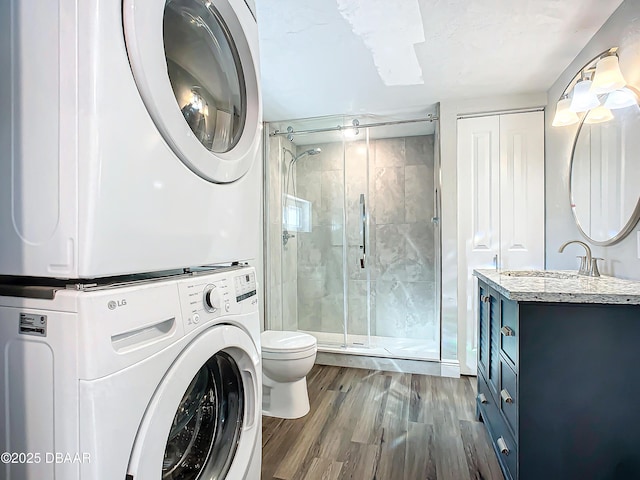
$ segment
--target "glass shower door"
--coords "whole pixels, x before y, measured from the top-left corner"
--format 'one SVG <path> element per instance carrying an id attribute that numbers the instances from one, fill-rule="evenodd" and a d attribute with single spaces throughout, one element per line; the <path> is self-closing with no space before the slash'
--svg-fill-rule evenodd
<path id="1" fill-rule="evenodd" d="M 297 296 L 297 309 L 298 329 L 315 335 L 320 345 L 344 347 L 346 343 L 345 328 L 345 303 L 344 234 L 345 217 L 344 204 L 344 152 L 342 142 L 310 142 L 303 136 L 299 136 L 295 160 L 292 166 L 291 176 L 296 179 L 288 193 L 310 206 L 310 228 L 296 232 Z M 304 152 L 319 152 L 311 155 Z"/>
<path id="2" fill-rule="evenodd" d="M 365 344 L 372 355 L 388 355 L 399 358 L 439 359 L 440 321 L 438 312 L 437 265 L 438 248 L 434 159 L 434 135 L 416 135 L 404 136 L 403 132 L 385 132 L 373 127 L 360 130 L 360 134 L 366 137 L 364 141 L 345 143 L 345 179 L 348 249 L 348 286 L 347 344 L 355 346 Z"/>
<path id="3" fill-rule="evenodd" d="M 344 147 L 345 155 L 345 202 L 347 227 L 346 232 L 347 248 L 345 252 L 346 264 L 346 293 L 347 297 L 346 316 L 346 325 L 347 345 L 355 347 L 370 347 L 372 302 L 371 277 L 371 264 L 372 259 L 370 249 L 371 233 L 369 229 L 369 200 L 370 196 L 369 179 L 369 148 L 368 129 L 359 129 L 359 135 L 363 140 L 345 141 Z"/>

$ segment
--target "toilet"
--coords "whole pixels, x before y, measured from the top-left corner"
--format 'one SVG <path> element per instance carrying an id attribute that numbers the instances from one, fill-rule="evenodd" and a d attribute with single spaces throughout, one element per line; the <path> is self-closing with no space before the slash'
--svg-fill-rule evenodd
<path id="1" fill-rule="evenodd" d="M 299 418 L 307 414 L 310 408 L 307 389 L 306 376 L 314 365 L 317 349 L 317 342 L 314 336 L 304 333 L 292 331 L 280 331 L 266 330 L 261 335 L 263 400 L 262 405 L 263 415 L 274 417 L 290 419 Z"/>

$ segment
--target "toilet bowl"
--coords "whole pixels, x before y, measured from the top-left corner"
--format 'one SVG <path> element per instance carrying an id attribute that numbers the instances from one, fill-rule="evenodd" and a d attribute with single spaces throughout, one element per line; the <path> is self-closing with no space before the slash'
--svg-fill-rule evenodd
<path id="1" fill-rule="evenodd" d="M 303 333 L 290 331 L 265 331 L 261 334 L 263 399 L 262 406 L 263 415 L 288 419 L 299 418 L 307 414 L 310 408 L 307 389 L 306 376 L 313 366 L 315 361 L 317 346 L 316 338 L 311 335 Z"/>

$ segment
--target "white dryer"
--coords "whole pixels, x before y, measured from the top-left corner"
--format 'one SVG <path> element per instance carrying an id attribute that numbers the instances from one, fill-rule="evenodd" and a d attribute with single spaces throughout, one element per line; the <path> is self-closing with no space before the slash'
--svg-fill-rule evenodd
<path id="1" fill-rule="evenodd" d="M 8 293 L 28 295 L 32 297 L 0 296 L 0 371 L 4 372 L 0 401 L 0 452 L 8 452 L 13 456 L 1 458 L 0 477 L 7 479 L 124 480 L 195 479 L 256 480 L 260 478 L 261 455 L 261 358 L 255 271 L 251 268 L 235 268 L 187 274 L 161 279 L 75 288 L 16 287 Z"/>
<path id="2" fill-rule="evenodd" d="M 244 0 L 81 0 L 9 0 L 0 3 L 0 263 L 0 274 L 57 278 L 93 278 L 247 260 L 257 257 L 260 195 L 261 100 L 259 86 L 257 23 Z"/>

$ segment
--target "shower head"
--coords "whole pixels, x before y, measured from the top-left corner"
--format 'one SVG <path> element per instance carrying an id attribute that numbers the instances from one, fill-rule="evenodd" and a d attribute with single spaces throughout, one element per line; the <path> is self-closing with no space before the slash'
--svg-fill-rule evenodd
<path id="1" fill-rule="evenodd" d="M 321 149 L 319 148 L 314 148 L 305 151 L 298 155 L 294 157 L 291 163 L 293 164 L 294 163 L 306 155 L 310 155 L 312 156 L 321 153 Z"/>

